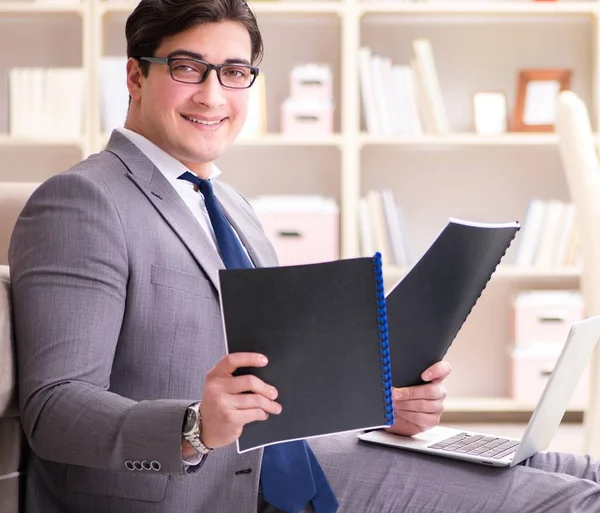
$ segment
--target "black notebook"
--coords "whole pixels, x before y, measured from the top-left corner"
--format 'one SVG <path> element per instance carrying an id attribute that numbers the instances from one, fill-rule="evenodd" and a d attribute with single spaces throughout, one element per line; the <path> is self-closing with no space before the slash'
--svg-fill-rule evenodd
<path id="1" fill-rule="evenodd" d="M 377 254 L 372 258 L 366 257 L 313 264 L 267 268 L 224 270 L 219 272 L 223 321 L 228 352 L 259 352 L 270 358 L 267 367 L 238 369 L 235 374 L 253 374 L 278 389 L 282 413 L 246 425 L 237 443 L 239 453 L 274 443 L 344 432 L 386 427 L 393 423 L 389 359 L 387 341 L 386 309 L 381 266 L 381 255 Z"/>
<path id="2" fill-rule="evenodd" d="M 392 386 L 400 387 L 422 384 L 421 375 L 424 370 L 443 358 L 514 238 L 520 227 L 518 222 L 495 224 L 475 223 L 451 218 L 433 243 L 407 274 L 386 296 L 389 337 L 389 347 L 392 371 Z"/>

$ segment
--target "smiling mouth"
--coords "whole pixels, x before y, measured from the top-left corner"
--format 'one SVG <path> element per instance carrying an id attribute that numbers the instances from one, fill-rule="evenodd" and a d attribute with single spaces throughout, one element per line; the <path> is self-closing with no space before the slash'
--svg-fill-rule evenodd
<path id="1" fill-rule="evenodd" d="M 182 114 L 181 115 L 182 117 L 187 120 L 193 123 L 205 126 L 216 126 L 222 123 L 227 118 L 219 119 L 221 120 L 211 121 L 203 120 Z"/>

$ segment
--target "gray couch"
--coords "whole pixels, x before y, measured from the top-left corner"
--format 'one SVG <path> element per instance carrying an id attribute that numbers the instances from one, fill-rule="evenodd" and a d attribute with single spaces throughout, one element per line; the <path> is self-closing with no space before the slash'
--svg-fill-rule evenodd
<path id="1" fill-rule="evenodd" d="M 16 375 L 11 323 L 10 300 L 10 286 L 9 271 L 7 266 L 0 266 L 0 513 L 16 513 L 22 510 L 24 485 L 24 471 L 26 452 L 26 445 L 22 432 L 17 404 L 16 389 Z"/>
<path id="2" fill-rule="evenodd" d="M 22 432 L 19 416 L 16 389 L 16 373 L 11 324 L 10 291 L 10 282 L 7 255 L 10 238 L 15 223 L 25 203 L 33 191 L 40 184 L 30 183 L 0 182 L 0 513 L 17 513 L 23 510 L 24 475 L 27 444 Z"/>

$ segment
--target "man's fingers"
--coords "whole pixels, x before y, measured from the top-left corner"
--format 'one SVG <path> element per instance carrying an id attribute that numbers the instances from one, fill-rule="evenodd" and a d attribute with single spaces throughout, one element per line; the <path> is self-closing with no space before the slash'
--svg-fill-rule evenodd
<path id="1" fill-rule="evenodd" d="M 396 403 L 395 409 L 404 417 L 404 412 L 434 414 L 441 415 L 444 411 L 444 404 L 443 400 L 411 400 L 407 401 L 403 401 Z"/>
<path id="2" fill-rule="evenodd" d="M 269 414 L 260 408 L 256 408 L 252 409 L 239 410 L 237 413 L 238 419 L 243 426 L 251 422 L 258 421 L 263 421 L 269 419 Z"/>
<path id="3" fill-rule="evenodd" d="M 393 397 L 395 401 L 429 400 L 442 400 L 446 398 L 447 394 L 446 388 L 440 383 L 430 383 L 428 384 L 411 387 L 398 388 L 393 390 Z"/>
<path id="4" fill-rule="evenodd" d="M 226 380 L 225 389 L 226 393 L 234 395 L 237 394 L 241 394 L 245 392 L 250 392 L 261 395 L 272 400 L 277 398 L 278 392 L 276 388 L 267 384 L 259 378 L 253 375 L 247 374 L 248 375 L 237 376 Z"/>
<path id="5" fill-rule="evenodd" d="M 264 367 L 268 362 L 267 357 L 258 353 L 241 352 L 237 353 L 231 353 L 222 358 L 212 369 L 212 373 L 222 376 L 229 376 L 233 374 L 235 370 L 241 367 Z"/>
<path id="6" fill-rule="evenodd" d="M 402 411 L 400 417 L 402 421 L 410 423 L 420 427 L 424 430 L 436 426 L 439 422 L 439 415 L 434 414 L 411 412 L 406 412 Z"/>
<path id="7" fill-rule="evenodd" d="M 231 402 L 232 407 L 238 410 L 261 409 L 270 414 L 277 414 L 281 413 L 282 409 L 281 405 L 274 401 L 269 400 L 262 395 L 254 394 L 239 394 L 232 397 Z"/>
<path id="8" fill-rule="evenodd" d="M 427 369 L 422 373 L 421 378 L 425 381 L 443 380 L 448 377 L 452 369 L 450 363 L 446 361 L 441 361 L 436 363 Z"/>

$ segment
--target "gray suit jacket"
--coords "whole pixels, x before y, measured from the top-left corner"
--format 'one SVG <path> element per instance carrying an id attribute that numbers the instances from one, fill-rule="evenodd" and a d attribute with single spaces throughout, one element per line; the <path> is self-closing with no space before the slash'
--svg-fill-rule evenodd
<path id="1" fill-rule="evenodd" d="M 224 266 L 207 236 L 169 182 L 131 142 L 115 131 L 106 150 L 91 156 L 66 172 L 49 179 L 34 192 L 16 225 L 9 252 L 12 282 L 20 400 L 24 429 L 33 452 L 28 467 L 26 511 L 30 513 L 163 512 L 255 513 L 262 451 L 238 455 L 233 445 L 214 451 L 199 472 L 189 476 L 183 469 L 181 451 L 181 433 L 185 407 L 201 398 L 205 374 L 226 353 L 218 297 L 218 270 Z M 214 188 L 228 216 L 257 266 L 277 265 L 276 256 L 248 203 L 232 188 L 219 183 Z M 128 470 L 134 463 L 143 470 Z"/>

